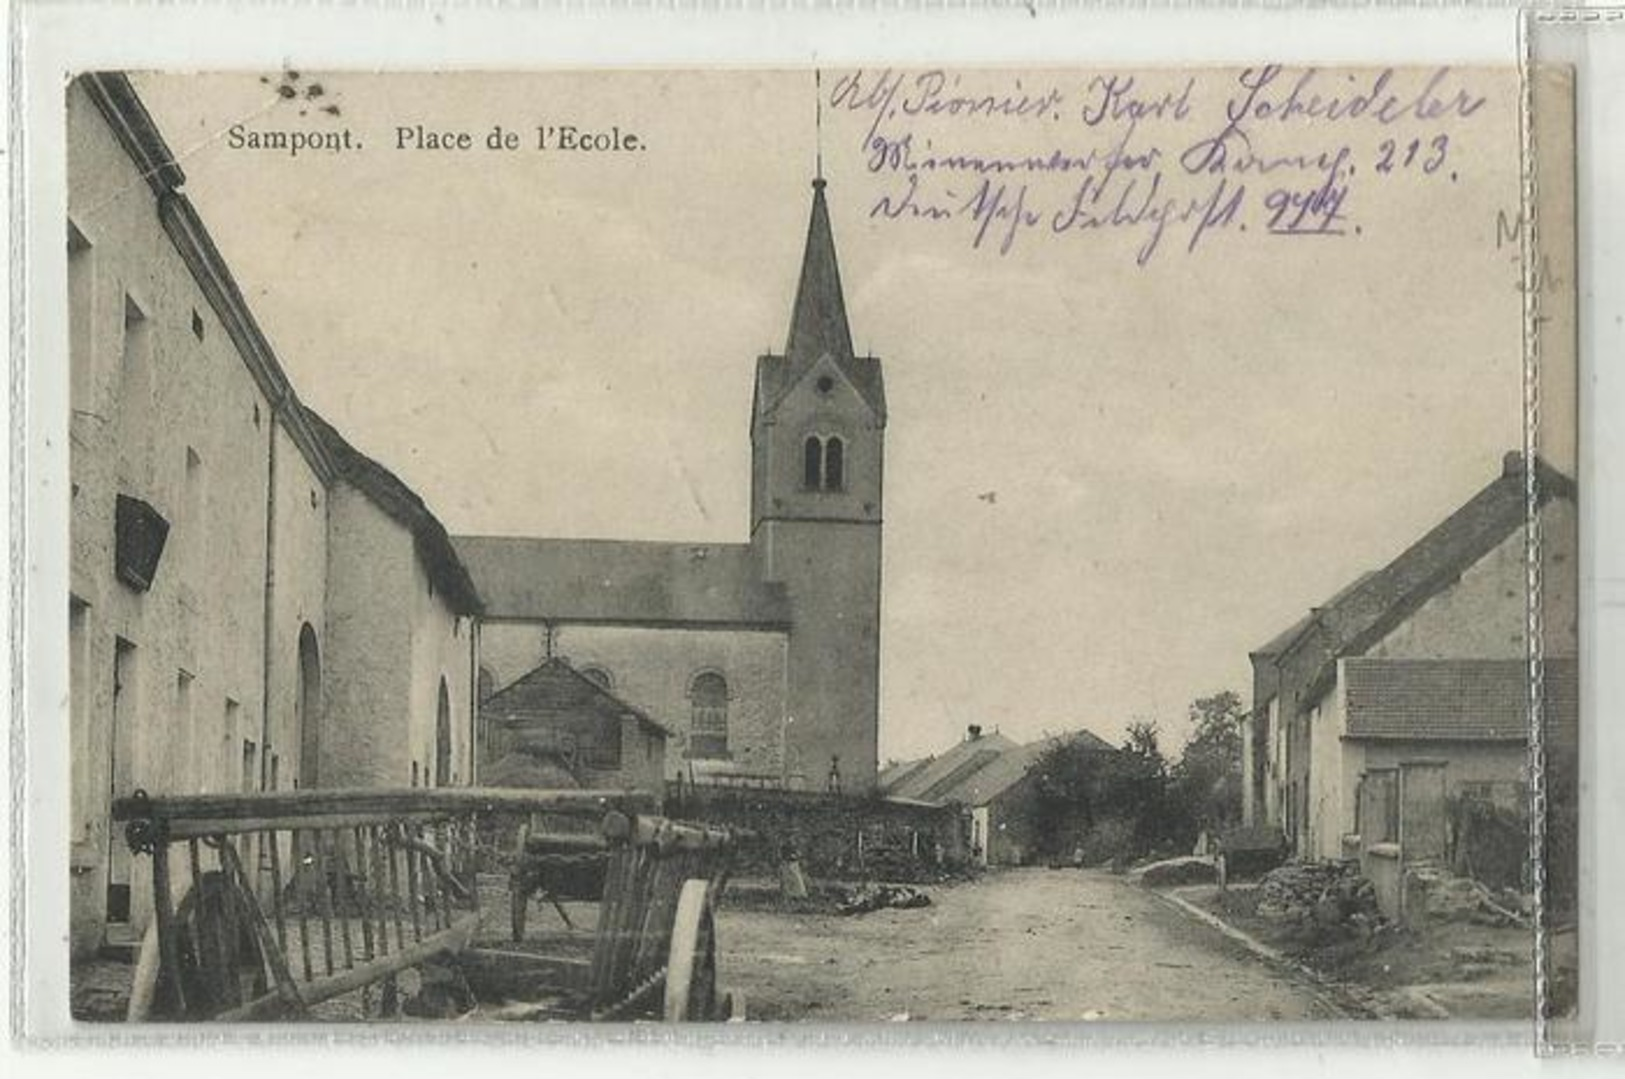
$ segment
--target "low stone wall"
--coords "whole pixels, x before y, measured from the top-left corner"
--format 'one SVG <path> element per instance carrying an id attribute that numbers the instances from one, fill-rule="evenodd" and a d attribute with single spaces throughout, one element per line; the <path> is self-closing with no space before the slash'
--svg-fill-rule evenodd
<path id="1" fill-rule="evenodd" d="M 968 859 L 959 812 L 955 807 L 939 807 L 889 801 L 877 797 L 798 791 L 712 787 L 674 784 L 668 788 L 665 810 L 669 817 L 751 830 L 756 838 L 744 845 L 737 872 L 767 875 L 776 872 L 784 851 L 794 850 L 805 872 L 814 877 L 845 879 L 920 880 L 960 868 Z"/>

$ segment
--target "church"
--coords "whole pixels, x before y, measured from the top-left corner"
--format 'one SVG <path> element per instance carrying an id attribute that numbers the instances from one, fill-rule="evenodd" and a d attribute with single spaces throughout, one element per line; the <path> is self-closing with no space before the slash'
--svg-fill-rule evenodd
<path id="1" fill-rule="evenodd" d="M 749 538 L 731 545 L 456 535 L 452 541 L 484 604 L 477 645 L 479 697 L 485 699 L 550 661 L 563 660 L 626 703 L 650 715 L 668 730 L 666 778 L 687 782 L 865 793 L 874 789 L 877 772 L 885 398 L 880 361 L 854 352 L 825 192 L 821 177 L 815 180 L 802 266 L 783 354 L 757 358 L 750 432 L 752 489 Z"/>

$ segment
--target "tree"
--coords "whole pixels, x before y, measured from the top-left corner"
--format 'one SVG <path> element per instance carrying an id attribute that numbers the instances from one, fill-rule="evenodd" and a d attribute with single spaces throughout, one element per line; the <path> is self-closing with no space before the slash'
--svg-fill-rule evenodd
<path id="1" fill-rule="evenodd" d="M 1243 746 L 1242 725 L 1247 719 L 1238 693 L 1226 690 L 1192 701 L 1187 712 L 1194 731 L 1172 771 L 1171 792 L 1183 821 L 1181 831 L 1189 831 L 1192 839 L 1201 827 L 1216 828 L 1235 823 L 1241 816 L 1243 773 Z"/>

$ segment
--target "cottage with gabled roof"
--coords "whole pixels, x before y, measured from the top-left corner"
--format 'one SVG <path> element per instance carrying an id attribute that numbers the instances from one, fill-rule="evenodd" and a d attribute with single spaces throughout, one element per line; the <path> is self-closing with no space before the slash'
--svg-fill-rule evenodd
<path id="1" fill-rule="evenodd" d="M 1511 453 L 1497 478 L 1385 567 L 1362 576 L 1253 653 L 1254 705 L 1244 732 L 1244 815 L 1247 823 L 1277 825 L 1302 857 L 1331 858 L 1343 854 L 1344 837 L 1360 832 L 1356 809 L 1362 775 L 1411 763 L 1443 764 L 1445 792 L 1520 804 L 1526 787 L 1531 708 L 1526 526 L 1531 490 L 1538 510 L 1544 566 L 1543 643 L 1546 721 L 1556 742 L 1570 741 L 1577 726 L 1577 525 L 1574 481 L 1537 459 L 1534 476 L 1527 476 L 1522 454 Z"/>
<path id="2" fill-rule="evenodd" d="M 647 713 L 621 699 L 595 677 L 579 671 L 564 658 L 553 657 L 486 700 L 480 710 L 481 741 L 487 772 L 495 772 L 505 783 L 520 772 L 513 760 L 560 761 L 573 780 L 568 786 L 596 789 L 636 789 L 649 791 L 658 798 L 664 795 L 667 729 Z"/>
<path id="3" fill-rule="evenodd" d="M 908 803 L 958 807 L 963 815 L 963 839 L 973 859 L 983 866 L 1028 864 L 1037 854 L 1039 846 L 1038 774 L 1034 769 L 1046 751 L 1064 743 L 1077 742 L 1089 750 L 1105 753 L 1115 752 L 1112 746 L 1085 729 L 1019 744 L 996 732 L 985 734 L 980 726 L 971 725 L 962 741 L 937 756 L 891 766 L 889 780 L 881 784 L 880 793 L 888 800 Z"/>

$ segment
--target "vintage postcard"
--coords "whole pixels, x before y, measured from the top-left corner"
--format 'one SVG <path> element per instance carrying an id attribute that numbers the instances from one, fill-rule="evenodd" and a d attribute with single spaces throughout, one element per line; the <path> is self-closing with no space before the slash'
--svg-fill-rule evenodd
<path id="1" fill-rule="evenodd" d="M 1562 69 L 1252 66 L 1069 69 L 877 67 L 379 74 L 348 71 L 80 72 L 66 85 L 66 321 L 71 388 L 69 634 L 71 1009 L 84 1022 L 958 1021 L 1177 1022 L 1499 1019 L 1568 1014 L 1576 1005 L 1577 538 L 1570 81 Z"/>

